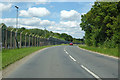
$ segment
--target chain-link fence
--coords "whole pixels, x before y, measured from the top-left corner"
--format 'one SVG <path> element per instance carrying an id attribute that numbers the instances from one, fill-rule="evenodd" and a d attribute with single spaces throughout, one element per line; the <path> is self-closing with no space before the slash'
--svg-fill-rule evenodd
<path id="1" fill-rule="evenodd" d="M 2 79 L 2 34 L 1 36 L 2 33 L 2 29 L 1 31 L 2 27 L 0 24 L 0 80 Z"/>
<path id="2" fill-rule="evenodd" d="M 2 28 L 2 48 L 7 48 L 5 49 L 9 48 L 7 49 L 18 48 L 29 47 L 33 47 L 34 46 L 35 47 L 49 45 L 51 45 L 64 44 L 62 43 L 66 44 L 70 42 L 66 41 L 54 38 L 51 37 L 46 39 L 47 38 L 43 38 L 37 35 L 28 33 L 18 32 L 17 30 L 13 31 L 15 30 L 8 30 L 8 29 L 1 26 Z"/>

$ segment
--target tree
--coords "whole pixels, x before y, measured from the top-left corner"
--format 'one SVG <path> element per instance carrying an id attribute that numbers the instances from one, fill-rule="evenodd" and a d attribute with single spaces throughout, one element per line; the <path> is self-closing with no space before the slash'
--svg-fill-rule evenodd
<path id="1" fill-rule="evenodd" d="M 96 46 L 96 47 L 101 45 L 105 45 L 104 44 L 109 42 L 110 43 L 106 45 L 109 45 L 111 47 L 117 47 L 115 46 L 119 43 L 120 39 L 119 41 L 120 37 L 119 38 L 120 34 L 120 11 L 119 13 L 120 9 L 120 5 L 119 7 L 120 2 L 95 2 L 93 6 L 90 11 L 86 14 L 81 16 L 82 17 L 80 27 L 83 28 L 81 29 L 85 31 L 85 43 L 90 46 Z"/>

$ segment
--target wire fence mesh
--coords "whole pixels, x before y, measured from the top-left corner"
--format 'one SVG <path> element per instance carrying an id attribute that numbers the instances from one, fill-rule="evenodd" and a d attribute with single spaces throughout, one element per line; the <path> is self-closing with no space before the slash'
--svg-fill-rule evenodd
<path id="1" fill-rule="evenodd" d="M 17 31 L 9 30 L 6 28 L 2 27 L 2 33 L 1 31 L 2 35 L 1 34 L 2 38 L 2 48 L 10 49 L 15 48 L 31 47 L 35 47 L 42 46 L 51 45 L 64 44 L 62 43 L 66 44 L 70 42 L 68 41 L 66 41 L 50 37 L 51 38 L 43 38 L 37 35 L 28 33 L 19 32 L 16 30 Z"/>
<path id="2" fill-rule="evenodd" d="M 2 26 L 0 24 L 0 80 L 2 79 Z"/>

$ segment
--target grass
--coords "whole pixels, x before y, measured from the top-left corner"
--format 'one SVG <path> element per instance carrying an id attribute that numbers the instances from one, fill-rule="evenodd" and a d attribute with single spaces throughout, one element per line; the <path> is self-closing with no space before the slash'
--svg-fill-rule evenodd
<path id="1" fill-rule="evenodd" d="M 48 47 L 51 47 L 49 46 L 43 46 L 39 47 L 30 47 L 26 48 L 14 49 L 3 49 L 2 52 L 2 67 L 3 69 L 7 67 L 9 65 L 17 61 L 18 60 L 19 60 L 28 55 L 38 50 Z"/>
<path id="2" fill-rule="evenodd" d="M 83 45 L 79 45 L 80 48 L 82 48 L 93 51 L 98 52 L 104 54 L 106 54 L 112 56 L 119 57 L 118 50 L 118 48 L 103 48 L 90 46 Z"/>

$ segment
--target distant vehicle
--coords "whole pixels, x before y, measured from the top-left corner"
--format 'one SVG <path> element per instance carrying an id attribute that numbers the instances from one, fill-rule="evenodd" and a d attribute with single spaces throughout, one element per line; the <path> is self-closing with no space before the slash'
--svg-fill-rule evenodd
<path id="1" fill-rule="evenodd" d="M 69 45 L 73 45 L 72 41 Z"/>

